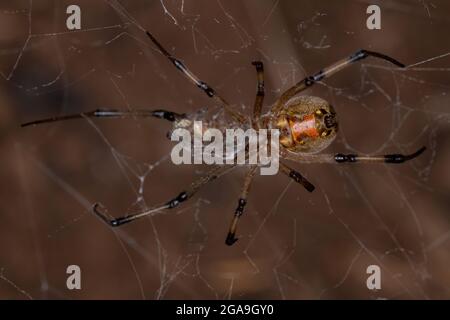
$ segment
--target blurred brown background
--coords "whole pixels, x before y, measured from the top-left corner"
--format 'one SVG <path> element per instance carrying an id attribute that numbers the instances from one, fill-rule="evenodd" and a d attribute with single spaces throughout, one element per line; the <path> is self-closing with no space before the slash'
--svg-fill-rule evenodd
<path id="1" fill-rule="evenodd" d="M 223 243 L 239 194 L 244 172 L 241 168 L 214 182 L 179 209 L 112 230 L 91 214 L 90 206 L 99 200 L 115 217 L 141 209 L 140 177 L 146 206 L 170 199 L 207 168 L 200 166 L 174 166 L 168 158 L 172 145 L 165 137 L 170 124 L 152 119 L 70 121 L 20 129 L 20 123 L 54 115 L 86 111 L 102 107 L 127 108 L 162 107 L 179 112 L 192 112 L 215 104 L 190 84 L 157 52 L 142 32 L 104 1 L 32 1 L 0 1 L 0 155 L 1 159 L 0 206 L 0 299 L 100 299 L 249 298 L 326 299 L 345 298 L 448 299 L 450 295 L 450 169 L 449 89 L 450 78 L 450 47 L 448 41 L 450 6 L 448 1 L 283 1 L 272 0 L 224 1 L 121 1 L 124 8 L 204 80 L 211 84 L 237 108 L 249 114 L 255 94 L 256 79 L 251 60 L 262 59 L 266 70 L 266 111 L 278 95 L 304 76 L 312 73 L 361 48 L 382 52 L 408 64 L 417 64 L 407 71 L 395 70 L 380 60 L 366 59 L 305 93 L 322 96 L 336 106 L 341 126 L 340 137 L 326 152 L 392 153 L 413 151 L 425 144 L 429 150 L 419 158 L 404 165 L 294 165 L 318 187 L 312 195 L 283 176 L 257 176 L 239 230 L 240 240 L 231 248 Z M 70 32 L 65 28 L 66 7 L 77 3 L 82 9 L 82 31 Z M 369 31 L 366 27 L 366 6 L 377 3 L 382 7 L 382 30 Z M 375 263 L 382 269 L 382 290 L 372 292 L 366 288 L 366 268 Z M 66 287 L 66 268 L 73 263 L 82 269 L 82 290 L 69 291 Z"/>

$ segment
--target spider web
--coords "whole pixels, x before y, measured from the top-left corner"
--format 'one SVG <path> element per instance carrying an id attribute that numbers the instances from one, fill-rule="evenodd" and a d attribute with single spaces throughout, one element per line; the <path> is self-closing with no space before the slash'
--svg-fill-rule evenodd
<path id="1" fill-rule="evenodd" d="M 0 4 L 0 49 L 2 152 L 2 208 L 0 218 L 0 297 L 23 299 L 67 298 L 140 298 L 144 299 L 207 298 L 325 299 L 330 298 L 450 298 L 450 281 L 446 267 L 450 264 L 449 173 L 449 113 L 450 47 L 445 43 L 450 5 L 444 1 L 401 1 L 382 3 L 382 30 L 370 31 L 365 28 L 367 1 L 254 1 L 108 1 L 76 1 L 82 11 L 82 30 L 68 31 L 65 25 L 67 4 L 60 1 L 17 1 Z M 165 138 L 170 125 L 154 119 L 103 119 L 70 121 L 20 129 L 18 123 L 53 115 L 75 113 L 100 108 L 164 108 L 185 114 L 209 109 L 209 116 L 224 117 L 215 104 L 174 69 L 139 30 L 146 27 L 174 54 L 243 113 L 251 114 L 257 78 L 250 62 L 258 59 L 265 63 L 266 91 L 265 112 L 280 94 L 298 80 L 361 48 L 387 53 L 410 66 L 403 71 L 376 60 L 366 59 L 303 93 L 322 97 L 334 105 L 340 120 L 339 138 L 326 152 L 374 154 L 413 152 L 425 144 L 426 154 L 403 165 L 339 165 L 290 163 L 317 186 L 311 195 L 282 175 L 255 177 L 245 213 L 238 228 L 239 242 L 228 248 L 223 242 L 239 196 L 245 172 L 241 167 L 212 183 L 181 207 L 113 230 L 92 215 L 91 204 L 101 201 L 115 217 L 136 212 L 172 198 L 208 169 L 204 165 L 174 166 L 170 159 L 172 143 Z M 73 263 L 82 269 L 82 289 L 71 291 L 66 288 L 66 268 Z M 366 288 L 367 266 L 376 264 L 382 269 L 382 289 L 373 291 Z"/>

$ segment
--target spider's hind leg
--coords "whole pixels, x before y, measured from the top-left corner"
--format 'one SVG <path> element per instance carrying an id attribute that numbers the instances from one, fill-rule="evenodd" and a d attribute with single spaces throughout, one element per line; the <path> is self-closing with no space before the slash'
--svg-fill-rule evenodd
<path id="1" fill-rule="evenodd" d="M 230 246 L 234 244 L 238 239 L 235 235 L 236 233 L 238 222 L 244 211 L 245 206 L 247 202 L 247 197 L 250 190 L 251 183 L 254 176 L 256 172 L 257 166 L 252 166 L 245 176 L 244 185 L 242 191 L 241 196 L 238 201 L 238 205 L 235 211 L 234 217 L 233 218 L 226 238 L 225 243 Z"/>
<path id="2" fill-rule="evenodd" d="M 107 213 L 105 208 L 99 203 L 94 204 L 92 209 L 94 214 L 111 227 L 117 227 L 130 222 L 140 219 L 144 217 L 151 216 L 165 210 L 173 209 L 179 206 L 179 205 L 193 197 L 199 189 L 203 187 L 212 181 L 222 176 L 235 167 L 235 165 L 223 166 L 216 165 L 211 168 L 206 175 L 198 178 L 190 184 L 190 186 L 169 201 L 151 207 L 146 210 L 136 213 L 115 218 L 111 218 Z"/>
<path id="3" fill-rule="evenodd" d="M 255 66 L 257 73 L 257 91 L 255 100 L 254 105 L 252 121 L 253 126 L 256 130 L 257 129 L 261 126 L 260 120 L 261 122 L 261 115 L 264 99 L 265 94 L 264 81 L 264 67 L 262 62 L 260 61 L 255 61 L 251 63 Z"/>

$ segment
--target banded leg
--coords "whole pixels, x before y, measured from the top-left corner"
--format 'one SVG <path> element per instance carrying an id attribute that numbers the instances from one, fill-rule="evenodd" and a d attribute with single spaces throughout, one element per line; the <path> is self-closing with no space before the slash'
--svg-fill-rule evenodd
<path id="1" fill-rule="evenodd" d="M 39 124 L 60 121 L 73 119 L 86 118 L 86 117 L 93 118 L 100 118 L 104 117 L 109 118 L 115 118 L 136 117 L 141 118 L 154 117 L 167 120 L 171 122 L 177 121 L 185 118 L 187 115 L 160 109 L 156 110 L 128 110 L 106 109 L 98 109 L 94 111 L 62 116 L 57 116 L 49 118 L 37 120 L 25 123 L 21 125 L 22 127 Z"/>
<path id="2" fill-rule="evenodd" d="M 426 147 L 422 147 L 422 148 L 413 153 L 408 155 L 398 154 L 389 154 L 377 156 L 362 156 L 354 154 L 345 154 L 339 153 L 334 156 L 334 160 L 339 163 L 348 162 L 352 163 L 357 162 L 381 162 L 393 164 L 398 164 L 413 159 L 417 157 L 425 151 Z"/>
<path id="3" fill-rule="evenodd" d="M 257 75 L 257 91 L 254 106 L 252 122 L 253 128 L 256 129 L 260 128 L 261 124 L 260 121 L 263 103 L 265 94 L 264 83 L 264 70 L 263 63 L 259 61 L 252 62 L 252 64 L 256 67 Z"/>
<path id="4" fill-rule="evenodd" d="M 206 83 L 202 81 L 183 64 L 183 62 L 178 59 L 170 54 L 150 32 L 146 30 L 146 34 L 163 55 L 181 72 L 191 82 L 208 95 L 208 97 L 213 98 L 225 107 L 226 112 L 232 116 L 236 120 L 241 123 L 245 123 L 246 119 L 243 115 L 236 111 L 232 109 L 228 102 L 223 98 L 215 92 L 215 90 Z"/>
<path id="5" fill-rule="evenodd" d="M 426 147 L 422 147 L 415 152 L 407 155 L 401 154 L 372 155 L 367 155 L 345 154 L 340 153 L 336 154 L 328 154 L 306 155 L 285 154 L 284 157 L 287 159 L 295 161 L 301 163 L 378 163 L 399 164 L 413 159 L 417 157 L 423 153 L 426 149 Z"/>
<path id="6" fill-rule="evenodd" d="M 252 180 L 256 172 L 257 166 L 252 166 L 245 176 L 244 185 L 242 191 L 241 196 L 238 201 L 238 205 L 235 211 L 235 213 L 231 223 L 225 243 L 230 246 L 234 244 L 238 240 L 235 236 L 237 228 L 238 222 L 244 211 L 247 202 L 247 198 L 250 188 Z"/>
<path id="7" fill-rule="evenodd" d="M 282 172 L 283 173 L 296 182 L 302 185 L 307 191 L 312 192 L 315 190 L 315 186 L 304 177 L 298 172 L 297 171 L 282 163 L 280 163 L 280 167 Z"/>
<path id="8" fill-rule="evenodd" d="M 353 63 L 364 59 L 370 56 L 373 57 L 385 60 L 401 68 L 405 68 L 405 65 L 394 59 L 386 55 L 379 53 L 371 51 L 365 50 L 360 50 L 346 58 L 342 59 L 328 67 L 321 70 L 312 76 L 308 76 L 286 91 L 284 92 L 276 102 L 271 111 L 275 116 L 276 116 L 288 100 L 307 88 L 311 86 L 317 82 L 322 80 L 336 73 L 349 66 Z"/>
<path id="9" fill-rule="evenodd" d="M 134 221 L 141 218 L 155 214 L 164 210 L 171 209 L 188 200 L 202 187 L 231 170 L 235 165 L 229 166 L 214 166 L 205 176 L 201 177 L 195 181 L 184 191 L 183 191 L 174 198 L 167 202 L 159 205 L 154 206 L 142 212 L 117 218 L 110 219 L 103 210 L 99 209 L 101 205 L 97 203 L 93 205 L 93 212 L 110 226 L 115 227 Z"/>

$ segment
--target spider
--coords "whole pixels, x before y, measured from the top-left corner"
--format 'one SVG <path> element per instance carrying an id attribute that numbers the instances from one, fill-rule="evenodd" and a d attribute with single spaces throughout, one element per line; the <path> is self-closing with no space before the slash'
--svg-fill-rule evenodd
<path id="1" fill-rule="evenodd" d="M 399 164 L 417 157 L 424 152 L 425 146 L 411 154 L 362 155 L 337 153 L 338 154 L 318 154 L 332 143 L 336 136 L 338 129 L 338 123 L 335 110 L 328 102 L 318 97 L 308 96 L 296 96 L 301 92 L 358 61 L 371 57 L 385 60 L 401 68 L 405 68 L 404 64 L 384 54 L 366 50 L 360 50 L 349 56 L 344 58 L 312 75 L 306 77 L 284 92 L 275 102 L 268 113 L 263 115 L 262 110 L 265 92 L 263 63 L 259 61 L 251 62 L 256 69 L 257 77 L 257 89 L 252 118 L 245 116 L 232 108 L 230 104 L 205 82 L 201 80 L 178 59 L 168 52 L 149 31 L 143 30 L 151 41 L 166 58 L 192 83 L 222 106 L 225 112 L 242 128 L 251 126 L 255 129 L 279 129 L 280 157 L 300 163 L 353 163 L 357 162 Z M 103 206 L 97 203 L 93 205 L 93 212 L 111 227 L 116 227 L 159 212 L 163 210 L 172 209 L 191 198 L 199 189 L 215 179 L 223 175 L 237 165 L 213 165 L 207 174 L 197 179 L 187 188 L 170 201 L 151 207 L 144 211 L 116 218 L 109 218 Z M 164 110 L 137 109 L 133 110 L 103 109 L 93 111 L 38 120 L 22 124 L 22 127 L 26 126 L 77 118 L 98 117 L 114 118 L 133 117 L 155 117 L 172 122 L 175 128 L 181 126 L 185 127 L 192 124 L 187 115 Z M 246 173 L 240 197 L 226 237 L 225 243 L 230 246 L 237 242 L 236 233 L 238 222 L 244 211 L 252 180 L 259 165 L 250 165 Z M 298 172 L 280 161 L 280 171 L 304 187 L 307 191 L 311 192 L 315 189 L 314 185 Z"/>

